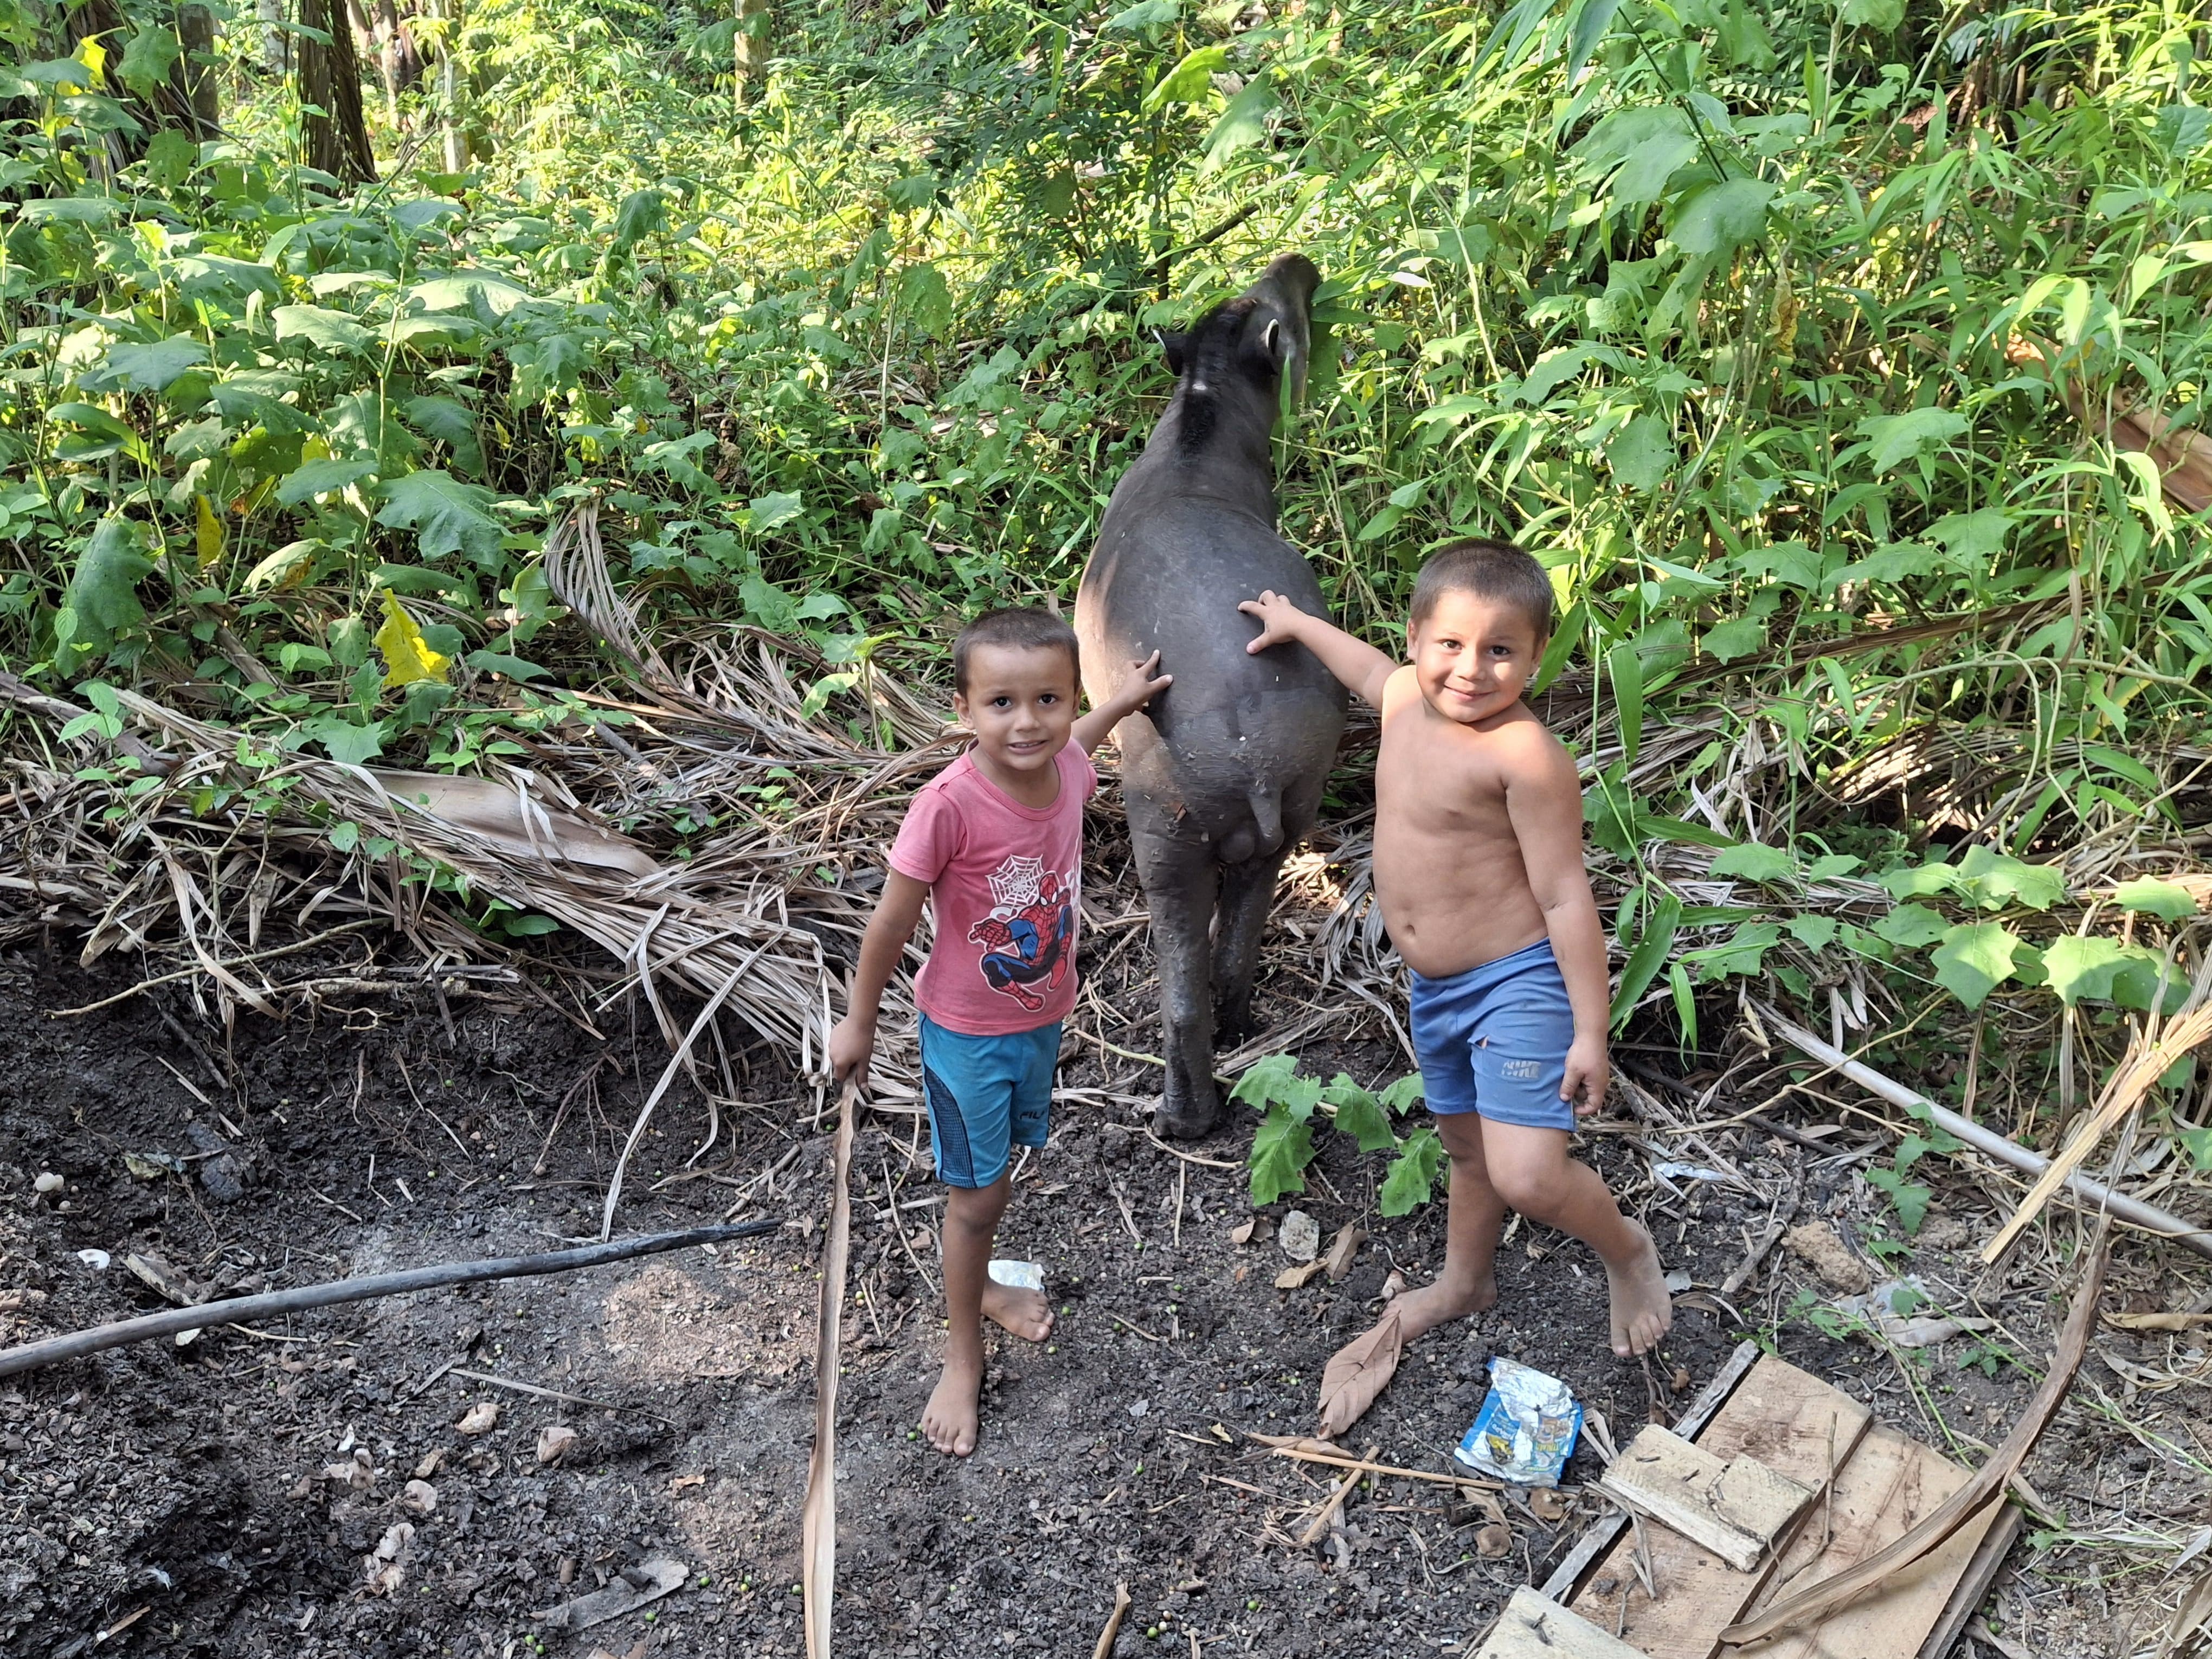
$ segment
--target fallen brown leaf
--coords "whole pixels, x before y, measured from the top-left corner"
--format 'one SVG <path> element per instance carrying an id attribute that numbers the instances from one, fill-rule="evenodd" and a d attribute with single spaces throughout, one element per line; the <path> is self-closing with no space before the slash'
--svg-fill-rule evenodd
<path id="1" fill-rule="evenodd" d="M 1347 1225 L 1337 1231 L 1328 1254 L 1325 1265 L 1328 1275 L 1332 1283 L 1340 1282 L 1349 1272 L 1358 1250 L 1366 1236 L 1362 1229 L 1355 1225 Z"/>
<path id="2" fill-rule="evenodd" d="M 1318 1431 L 1322 1438 L 1333 1438 L 1358 1419 L 1369 1408 L 1398 1368 L 1404 1342 L 1401 1321 L 1395 1307 L 1385 1313 L 1374 1328 L 1334 1354 L 1326 1365 L 1321 1386 Z"/>
<path id="3" fill-rule="evenodd" d="M 551 1465 L 559 1462 L 579 1438 L 578 1431 L 566 1425 L 552 1425 L 542 1430 L 538 1438 L 536 1452 L 539 1465 Z"/>
<path id="4" fill-rule="evenodd" d="M 1502 1523 L 1490 1522 L 1479 1528 L 1474 1536 L 1478 1555 L 1484 1559 L 1494 1560 L 1503 1559 L 1512 1552 L 1512 1536 L 1509 1528 Z"/>
<path id="5" fill-rule="evenodd" d="M 1230 1231 L 1229 1238 L 1233 1244 L 1265 1243 L 1274 1233 L 1274 1224 L 1272 1218 L 1255 1214 Z"/>
<path id="6" fill-rule="evenodd" d="M 1567 1501 L 1555 1490 L 1540 1488 L 1531 1491 L 1528 1500 L 1531 1510 L 1540 1520 L 1548 1524 L 1555 1524 L 1565 1518 L 1568 1510 Z"/>
<path id="7" fill-rule="evenodd" d="M 439 1495 L 436 1488 L 428 1482 L 418 1479 L 407 1481 L 401 1497 L 402 1506 L 415 1515 L 427 1516 L 434 1513 L 438 1507 Z"/>
<path id="8" fill-rule="evenodd" d="M 2179 1332 L 2212 1323 L 2212 1313 L 2152 1312 L 2134 1314 L 2105 1314 L 2102 1318 L 2107 1326 L 2121 1330 L 2158 1332 Z"/>
<path id="9" fill-rule="evenodd" d="M 496 1401 L 479 1401 L 469 1408 L 455 1426 L 460 1434 L 471 1436 L 481 1435 L 489 1432 L 497 1425 L 500 1415 L 500 1406 Z"/>
<path id="10" fill-rule="evenodd" d="M 1283 1290 L 1295 1290 L 1302 1287 L 1326 1270 L 1326 1262 L 1320 1260 L 1313 1260 L 1288 1267 L 1277 1274 L 1273 1282 L 1276 1288 Z"/>

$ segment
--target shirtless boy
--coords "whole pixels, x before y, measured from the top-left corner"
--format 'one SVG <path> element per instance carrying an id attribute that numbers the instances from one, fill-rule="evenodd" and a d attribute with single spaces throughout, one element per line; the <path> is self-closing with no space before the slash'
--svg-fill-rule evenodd
<path id="1" fill-rule="evenodd" d="M 1250 651 L 1293 641 L 1306 646 L 1348 688 L 1382 711 L 1372 878 L 1390 939 L 1412 972 L 1411 1030 L 1427 1102 L 1450 1160 L 1446 1260 L 1440 1276 L 1392 1304 L 1406 1339 L 1495 1303 L 1493 1261 L 1507 1207 L 1584 1241 L 1604 1262 L 1610 1291 L 1612 1348 L 1622 1357 L 1650 1352 L 1671 1324 L 1671 1304 L 1650 1235 L 1621 1213 L 1597 1173 L 1569 1156 L 1575 1117 L 1596 1112 L 1608 1086 L 1608 983 L 1605 941 L 1583 862 L 1581 794 L 1572 757 L 1522 700 L 1551 635 L 1553 593 L 1546 572 L 1526 552 L 1504 544 L 1462 540 L 1433 554 L 1416 581 L 1404 665 L 1270 592 L 1238 607 L 1264 624 Z"/>
<path id="2" fill-rule="evenodd" d="M 1131 668 L 1108 702 L 1078 718 L 1079 644 L 1071 627 L 1042 609 L 1005 609 L 978 616 L 955 640 L 954 708 L 975 733 L 975 744 L 916 793 L 890 852 L 884 891 L 862 941 L 846 1018 L 831 1032 L 828 1055 L 834 1076 L 866 1082 L 883 994 L 928 901 L 935 913 L 933 945 L 915 982 L 924 1093 L 939 1176 L 948 1188 L 942 1248 L 948 1318 L 945 1364 L 920 1425 L 934 1448 L 964 1457 L 977 1443 L 984 1316 L 1030 1342 L 1045 1340 L 1054 1319 L 1041 1291 L 1002 1285 L 987 1276 L 997 1227 L 1009 1203 L 1012 1146 L 1043 1147 L 1062 1022 L 1076 998 L 1076 924 L 1082 856 L 1082 805 L 1097 787 L 1091 757 L 1119 720 L 1171 683 L 1152 674 L 1158 655 Z"/>

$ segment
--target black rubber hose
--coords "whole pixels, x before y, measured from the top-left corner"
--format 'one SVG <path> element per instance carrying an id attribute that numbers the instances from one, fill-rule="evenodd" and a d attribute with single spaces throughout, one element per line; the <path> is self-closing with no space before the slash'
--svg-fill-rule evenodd
<path id="1" fill-rule="evenodd" d="M 697 1245 L 724 1243 L 770 1231 L 781 1224 L 775 1219 L 650 1235 L 539 1255 L 441 1264 L 174 1309 L 0 1351 L 0 1376 L 186 1330 L 202 1329 L 321 1307 L 473 1282 L 568 1272 Z"/>

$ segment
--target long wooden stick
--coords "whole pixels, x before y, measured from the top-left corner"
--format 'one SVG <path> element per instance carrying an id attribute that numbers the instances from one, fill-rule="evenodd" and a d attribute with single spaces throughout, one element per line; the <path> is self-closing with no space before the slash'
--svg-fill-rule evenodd
<path id="1" fill-rule="evenodd" d="M 0 1351 L 0 1376 L 186 1330 L 206 1329 L 316 1308 L 485 1280 L 574 1271 L 695 1245 L 725 1243 L 774 1230 L 781 1222 L 767 1218 L 735 1225 L 716 1225 L 653 1235 L 541 1255 L 442 1264 L 175 1309 Z"/>
<path id="2" fill-rule="evenodd" d="M 1132 1601 L 1125 1582 L 1116 1582 L 1115 1604 L 1094 1648 L 1093 1659 L 1109 1659 L 1121 1625 Z"/>
<path id="3" fill-rule="evenodd" d="M 1946 1541 L 1974 1516 L 2002 1498 L 2006 1489 L 2068 1393 L 2086 1352 L 2109 1258 L 2108 1224 L 2100 1222 L 2083 1274 L 2044 1383 L 2006 1439 L 1971 1480 L 1926 1519 L 1887 1548 L 1749 1620 L 1727 1626 L 1718 1633 L 1721 1643 L 1737 1645 L 1761 1641 L 1789 1627 L 1818 1619 L 1904 1569 Z"/>
<path id="4" fill-rule="evenodd" d="M 1324 1503 L 1319 1512 L 1298 1540 L 1301 1546 L 1311 1546 L 1327 1528 L 1345 1499 L 1363 1476 L 1377 1470 L 1373 1460 L 1380 1451 L 1378 1444 L 1370 1446 L 1364 1458 L 1355 1464 L 1346 1466 L 1349 1471 Z"/>
<path id="5" fill-rule="evenodd" d="M 836 1561 L 836 1408 L 840 1367 L 841 1328 L 848 1272 L 850 1209 L 848 1182 L 858 1089 L 849 1083 L 843 1091 L 834 1146 L 831 1212 L 823 1250 L 816 1358 L 816 1431 L 802 1522 L 804 1626 L 808 1659 L 830 1659 Z"/>
<path id="6" fill-rule="evenodd" d="M 1792 1046 L 1880 1097 L 1908 1110 L 1925 1109 L 1935 1123 L 1993 1159 L 2034 1177 L 2048 1170 L 2051 1160 L 1945 1108 L 1859 1061 L 1763 1003 L 1756 1004 L 1761 1019 Z M 2089 1210 L 2106 1209 L 2114 1219 L 2166 1238 L 2203 1256 L 2212 1258 L 2212 1232 L 2162 1209 L 2115 1191 L 2077 1171 L 2066 1176 L 2063 1184 Z"/>

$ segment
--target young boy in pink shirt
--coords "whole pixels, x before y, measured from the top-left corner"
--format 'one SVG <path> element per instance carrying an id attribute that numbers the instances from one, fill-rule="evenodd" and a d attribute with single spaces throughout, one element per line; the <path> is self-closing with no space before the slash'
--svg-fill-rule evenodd
<path id="1" fill-rule="evenodd" d="M 1011 1146 L 1043 1146 L 1062 1021 L 1073 1005 L 1084 804 L 1097 789 L 1090 757 L 1118 722 L 1171 683 L 1152 676 L 1159 657 L 1133 665 L 1109 701 L 1078 719 L 1079 644 L 1071 627 L 1042 609 L 1005 609 L 980 615 L 960 633 L 954 645 L 955 711 L 975 732 L 975 743 L 915 795 L 890 854 L 885 887 L 863 939 L 847 1014 L 832 1032 L 828 1055 L 834 1076 L 866 1080 L 883 993 L 928 899 L 934 911 L 933 944 L 916 981 L 924 1091 L 939 1176 L 949 1187 L 942 1249 L 949 1322 L 944 1370 L 921 1423 L 936 1449 L 965 1456 L 975 1445 L 983 1367 L 982 1316 L 1029 1341 L 1042 1340 L 1053 1326 L 1050 1305 L 1041 1291 L 1000 1285 L 987 1275 L 997 1226 L 1009 1201 Z"/>

